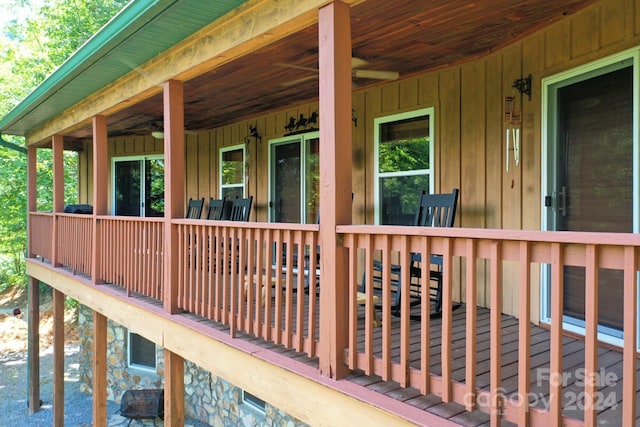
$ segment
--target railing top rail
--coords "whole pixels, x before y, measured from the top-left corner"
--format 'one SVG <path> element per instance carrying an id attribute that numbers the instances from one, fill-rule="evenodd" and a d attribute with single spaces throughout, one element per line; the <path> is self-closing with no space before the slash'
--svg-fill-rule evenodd
<path id="1" fill-rule="evenodd" d="M 34 211 L 32 211 L 28 213 L 30 214 L 28 215 L 37 216 L 44 216 L 51 217 L 54 215 L 53 212 Z"/>
<path id="2" fill-rule="evenodd" d="M 571 231 L 549 231 L 527 230 L 495 229 L 465 228 L 450 228 L 380 225 L 338 225 L 336 229 L 338 233 L 343 234 L 397 235 L 443 237 L 489 240 L 524 241 L 541 243 L 586 244 L 617 246 L 635 246 L 640 247 L 640 234 L 632 233 L 577 232 Z"/>
<path id="3" fill-rule="evenodd" d="M 119 221 L 128 222 L 135 222 L 156 223 L 160 223 L 164 221 L 164 217 L 147 217 L 125 216 L 102 215 L 98 215 L 96 219 L 103 220 Z"/>
<path id="4" fill-rule="evenodd" d="M 218 226 L 220 227 L 254 229 L 273 230 L 302 231 L 319 231 L 319 225 L 315 224 L 282 223 L 255 222 L 237 221 L 229 221 L 184 219 L 172 219 L 172 224 L 183 225 Z"/>
<path id="5" fill-rule="evenodd" d="M 93 216 L 90 214 L 70 213 L 59 212 L 55 213 L 55 216 L 65 217 L 80 218 L 88 219 L 92 219 Z"/>

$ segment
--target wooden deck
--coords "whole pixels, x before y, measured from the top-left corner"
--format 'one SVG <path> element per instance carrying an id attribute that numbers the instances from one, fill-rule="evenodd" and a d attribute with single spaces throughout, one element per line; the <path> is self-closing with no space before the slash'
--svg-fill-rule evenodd
<path id="1" fill-rule="evenodd" d="M 439 396 L 431 394 L 424 395 L 416 388 L 404 388 L 394 381 L 384 381 L 378 375 L 368 375 L 359 370 L 351 373 L 345 380 L 447 419 L 464 426 L 489 426 L 489 414 L 478 410 L 471 412 L 465 410 L 464 406 L 454 402 L 445 404 Z M 608 347 L 600 346 L 598 350 L 598 375 L 595 379 L 598 390 L 598 425 L 622 426 L 622 352 Z M 581 422 L 583 418 L 584 376 L 584 340 L 568 337 L 563 337 L 563 380 L 563 414 Z M 531 386 L 528 396 L 531 405 L 544 410 L 549 408 L 550 333 L 547 329 L 531 325 Z M 518 320 L 512 316 L 502 315 L 502 350 L 501 395 L 513 399 L 518 399 Z M 490 310 L 483 308 L 477 308 L 477 388 L 489 391 L 489 360 L 489 322 Z M 466 313 L 463 305 L 453 312 L 453 379 L 464 384 L 465 372 L 465 335 Z M 240 332 L 236 338 L 248 341 L 313 367 L 318 367 L 318 359 Z M 440 346 L 441 330 L 441 320 L 436 318 L 431 320 L 430 373 L 440 375 L 441 359 Z M 412 367 L 419 364 L 420 332 L 420 322 L 411 320 Z M 399 355 L 399 318 L 392 317 L 393 358 Z M 224 326 L 185 312 L 184 315 L 206 323 L 219 330 L 229 330 Z M 381 328 L 376 328 L 374 349 L 381 339 Z M 364 347 L 364 334 L 360 333 L 358 348 Z M 364 312 L 359 321 L 362 331 L 364 324 Z M 514 425 L 503 420 L 502 425 Z M 374 357 L 382 357 L 377 352 Z M 635 424 L 640 426 L 640 418 Z M 639 389 L 637 401 L 640 401 Z"/>
<path id="2" fill-rule="evenodd" d="M 439 397 L 431 394 L 423 396 L 416 388 L 401 388 L 397 382 L 386 382 L 376 375 L 368 376 L 357 370 L 346 379 L 358 384 L 438 415 L 465 426 L 476 426 L 489 425 L 489 415 L 480 411 L 468 412 L 462 405 L 455 403 L 443 403 Z M 598 390 L 598 425 L 622 426 L 622 352 L 601 345 L 598 350 L 598 375 L 595 379 Z M 583 408 L 584 384 L 587 380 L 584 375 L 584 340 L 564 336 L 563 343 L 563 380 L 563 415 L 579 420 L 583 420 Z M 546 329 L 531 325 L 531 386 L 528 397 L 531 405 L 546 410 L 549 404 L 550 332 Z M 518 339 L 518 320 L 512 316 L 502 315 L 502 370 L 501 375 L 502 395 L 517 399 Z M 477 387 L 489 391 L 489 309 L 477 308 Z M 452 371 L 455 382 L 465 383 L 465 329 L 466 315 L 463 307 L 453 312 L 453 364 Z M 432 319 L 431 324 L 432 344 L 430 348 L 430 370 L 432 374 L 440 375 L 440 339 L 441 319 Z M 420 347 L 419 322 L 412 321 L 412 346 Z M 395 343 L 397 334 L 399 319 L 393 319 Z M 417 358 L 411 362 L 412 366 L 420 362 Z M 635 424 L 640 426 L 640 418 Z"/>

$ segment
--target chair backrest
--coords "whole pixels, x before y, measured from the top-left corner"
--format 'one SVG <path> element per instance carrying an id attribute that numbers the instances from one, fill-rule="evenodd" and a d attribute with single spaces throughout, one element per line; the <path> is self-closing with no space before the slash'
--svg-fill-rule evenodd
<path id="1" fill-rule="evenodd" d="M 221 198 L 223 199 L 218 199 L 210 198 L 207 216 L 207 220 L 221 220 L 223 219 L 225 203 L 225 197 Z"/>
<path id="2" fill-rule="evenodd" d="M 232 221 L 248 221 L 249 219 L 253 196 L 249 196 L 248 198 L 238 198 L 234 199 L 233 204 L 231 210 L 231 214 L 229 219 Z"/>
<path id="3" fill-rule="evenodd" d="M 187 207 L 186 218 L 191 219 L 200 219 L 204 204 L 204 198 L 198 199 L 191 199 L 190 197 Z"/>
<path id="4" fill-rule="evenodd" d="M 418 226 L 439 227 L 453 227 L 454 223 L 459 189 L 453 189 L 452 193 L 440 194 L 428 194 L 424 191 L 421 195 L 418 209 L 416 213 L 414 225 Z"/>

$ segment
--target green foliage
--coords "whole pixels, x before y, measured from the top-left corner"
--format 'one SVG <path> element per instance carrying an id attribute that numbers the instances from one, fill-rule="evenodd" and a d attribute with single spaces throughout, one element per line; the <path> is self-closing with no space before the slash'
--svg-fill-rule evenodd
<path id="1" fill-rule="evenodd" d="M 4 27 L 0 41 L 0 56 L 2 63 L 0 70 L 0 116 L 4 116 L 20 102 L 56 68 L 61 64 L 125 5 L 128 0 L 60 0 L 46 1 L 40 9 L 35 5 L 42 3 L 25 0 L 14 0 L 4 12 L 13 11 L 16 17 Z M 26 186 L 27 162 L 25 154 L 0 146 L 0 198 L 4 207 L 0 212 L 0 286 L 25 285 L 23 256 L 26 246 Z M 50 150 L 38 149 L 37 186 L 38 210 L 52 210 L 52 158 Z M 77 153 L 65 152 L 65 203 L 77 203 L 78 197 Z M 24 147 L 24 139 L 3 134 L 2 139 Z"/>
<path id="2" fill-rule="evenodd" d="M 388 172 L 423 170 L 429 168 L 429 142 L 427 137 L 381 143 L 379 146 L 379 171 L 383 173 Z"/>
<path id="3" fill-rule="evenodd" d="M 70 297 L 66 297 L 65 300 L 64 304 L 66 309 L 68 310 L 71 309 L 77 309 L 79 306 L 79 302 L 76 300 Z"/>
<path id="4" fill-rule="evenodd" d="M 21 287 L 26 287 L 26 278 L 24 268 L 24 259 L 18 252 L 14 257 L 8 256 L 0 256 L 0 293 L 4 293 L 8 289 L 16 286 Z"/>

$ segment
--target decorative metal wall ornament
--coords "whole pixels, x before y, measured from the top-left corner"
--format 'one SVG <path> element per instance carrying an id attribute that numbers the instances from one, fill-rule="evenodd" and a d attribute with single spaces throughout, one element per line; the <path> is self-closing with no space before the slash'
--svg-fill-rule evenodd
<path id="1" fill-rule="evenodd" d="M 531 101 L 532 87 L 532 74 L 527 75 L 529 76 L 514 80 L 512 87 L 518 90 L 520 94 L 524 94 L 528 95 L 528 100 Z"/>
<path id="2" fill-rule="evenodd" d="M 261 144 L 262 140 L 262 136 L 258 133 L 257 126 L 252 126 L 254 125 L 250 124 L 248 126 L 249 131 L 249 135 L 245 137 L 245 143 L 249 144 L 249 137 L 252 137 L 256 139 L 256 142 L 260 141 Z"/>
<path id="3" fill-rule="evenodd" d="M 304 117 L 304 114 L 300 114 L 298 120 L 292 116 L 290 117 L 288 122 L 283 128 L 288 131 L 284 136 L 294 135 L 318 130 L 318 113 L 313 111 L 308 118 Z"/>

